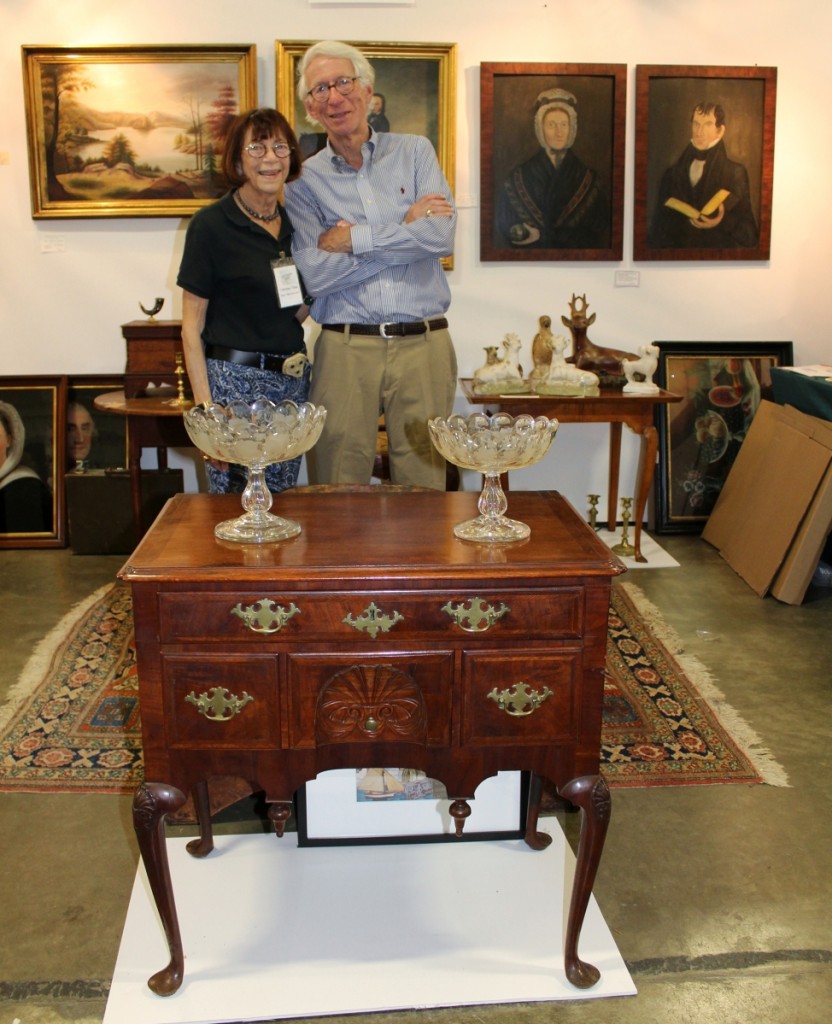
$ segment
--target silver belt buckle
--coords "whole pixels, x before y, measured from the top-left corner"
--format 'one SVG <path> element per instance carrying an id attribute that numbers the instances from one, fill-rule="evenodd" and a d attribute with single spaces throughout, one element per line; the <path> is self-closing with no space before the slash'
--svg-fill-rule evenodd
<path id="1" fill-rule="evenodd" d="M 388 340 L 397 336 L 386 333 L 386 328 L 392 324 L 392 322 L 387 322 L 379 325 L 379 332 L 381 337 Z"/>

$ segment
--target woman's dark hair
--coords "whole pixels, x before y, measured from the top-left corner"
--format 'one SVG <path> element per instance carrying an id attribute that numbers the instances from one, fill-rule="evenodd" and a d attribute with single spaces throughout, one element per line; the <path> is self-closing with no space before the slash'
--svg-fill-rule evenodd
<path id="1" fill-rule="evenodd" d="M 290 165 L 286 181 L 291 181 L 299 177 L 301 168 L 300 150 L 296 136 L 286 118 L 277 110 L 270 108 L 258 108 L 240 114 L 232 124 L 226 139 L 222 163 L 223 174 L 229 187 L 241 187 L 247 180 L 241 172 L 242 151 L 248 128 L 251 127 L 251 141 L 259 141 L 275 137 L 283 137 L 291 148 Z"/>

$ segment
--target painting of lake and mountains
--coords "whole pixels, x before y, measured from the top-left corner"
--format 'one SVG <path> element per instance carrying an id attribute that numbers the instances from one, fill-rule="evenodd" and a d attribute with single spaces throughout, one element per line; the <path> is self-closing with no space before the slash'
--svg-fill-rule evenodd
<path id="1" fill-rule="evenodd" d="M 225 139 L 236 114 L 251 105 L 249 95 L 242 95 L 239 60 L 121 60 L 105 61 L 42 61 L 38 63 L 34 160 L 38 167 L 35 210 L 71 210 L 65 216 L 190 213 L 224 193 L 221 168 Z"/>

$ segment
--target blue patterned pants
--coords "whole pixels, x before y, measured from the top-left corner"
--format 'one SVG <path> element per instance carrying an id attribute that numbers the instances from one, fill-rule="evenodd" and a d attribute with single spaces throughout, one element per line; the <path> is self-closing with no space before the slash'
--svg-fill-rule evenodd
<path id="1" fill-rule="evenodd" d="M 276 403 L 288 399 L 300 404 L 308 399 L 310 379 L 310 369 L 308 364 L 301 378 L 220 360 L 206 359 L 208 380 L 213 402 L 223 406 L 234 400 L 252 401 L 260 397 L 265 397 Z M 207 462 L 206 469 L 210 493 L 241 493 L 247 484 L 247 471 L 245 467 L 231 464 L 226 470 L 219 470 Z M 266 484 L 271 492 L 279 492 L 296 485 L 302 456 L 289 461 L 273 464 L 266 468 Z"/>

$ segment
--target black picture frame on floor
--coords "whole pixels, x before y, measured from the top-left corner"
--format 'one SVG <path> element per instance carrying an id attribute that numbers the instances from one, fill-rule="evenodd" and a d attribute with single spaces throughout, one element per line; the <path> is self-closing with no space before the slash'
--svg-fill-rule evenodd
<path id="1" fill-rule="evenodd" d="M 701 532 L 715 504 L 760 402 L 773 399 L 771 372 L 772 367 L 793 365 L 793 343 L 789 341 L 657 341 L 660 352 L 655 382 L 662 388 L 681 396 L 682 401 L 657 408 L 659 455 L 655 479 L 655 531 L 660 534 Z"/>
<path id="2" fill-rule="evenodd" d="M 0 548 L 65 547 L 65 520 L 64 475 L 66 429 L 66 377 L 38 376 L 0 377 L 0 441 Z"/>
<path id="3" fill-rule="evenodd" d="M 299 847 L 449 842 L 522 839 L 525 835 L 529 780 L 529 772 L 500 772 L 480 785 L 477 796 L 471 801 L 472 815 L 466 822 L 462 836 L 457 838 L 449 810 L 451 800 L 430 797 L 397 801 L 384 799 L 363 801 L 358 797 L 359 775 L 354 768 L 323 772 L 313 783 L 300 787 L 295 798 L 295 813 Z M 391 771 L 398 776 L 400 769 L 370 769 L 375 772 Z M 433 780 L 425 779 L 423 783 L 429 786 Z"/>

